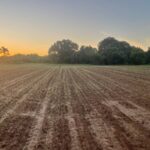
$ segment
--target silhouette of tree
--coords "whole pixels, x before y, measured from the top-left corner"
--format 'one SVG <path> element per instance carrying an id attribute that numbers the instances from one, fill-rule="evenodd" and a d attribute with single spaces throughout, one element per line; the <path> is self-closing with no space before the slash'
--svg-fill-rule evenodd
<path id="1" fill-rule="evenodd" d="M 140 65 L 141 64 L 145 64 L 146 62 L 146 53 L 140 48 L 134 47 L 133 45 L 130 57 L 130 64 Z"/>
<path id="2" fill-rule="evenodd" d="M 51 46 L 49 50 L 49 56 L 53 61 L 61 63 L 71 63 L 75 52 L 76 51 L 78 50 L 78 45 L 70 40 L 61 40 L 63 41 L 58 41 Z"/>
<path id="3" fill-rule="evenodd" d="M 146 63 L 149 64 L 150 64 L 150 47 L 149 47 L 147 52 L 146 53 Z"/>
<path id="4" fill-rule="evenodd" d="M 78 45 L 70 40 L 66 40 L 58 41 L 51 46 L 49 50 L 49 56 L 48 58 L 49 62 L 66 63 L 71 63 L 100 64 L 106 65 L 121 64 L 135 64 L 137 65 L 141 64 L 150 63 L 150 47 L 147 52 L 145 52 L 140 48 L 135 47 L 124 41 L 119 41 L 112 37 L 107 37 L 109 38 L 106 38 L 102 41 L 98 43 L 98 50 L 95 48 L 90 47 L 92 46 L 81 46 L 80 50 L 78 50 Z"/>
<path id="5" fill-rule="evenodd" d="M 96 62 L 95 58 L 96 60 L 97 49 L 90 46 L 81 46 L 80 51 L 78 53 L 78 58 L 80 63 L 90 64 L 93 63 L 91 64 L 96 63 Z"/>
<path id="6" fill-rule="evenodd" d="M 112 37 L 108 37 L 98 44 L 98 51 L 101 56 L 101 58 L 102 58 L 104 62 L 102 63 L 107 64 L 128 64 L 129 62 L 129 58 L 131 51 L 131 47 L 128 43 L 123 41 L 119 41 Z"/>
<path id="7" fill-rule="evenodd" d="M 1 47 L 0 50 L 0 54 L 3 54 L 5 56 L 9 55 L 9 50 L 7 48 L 3 47 Z"/>

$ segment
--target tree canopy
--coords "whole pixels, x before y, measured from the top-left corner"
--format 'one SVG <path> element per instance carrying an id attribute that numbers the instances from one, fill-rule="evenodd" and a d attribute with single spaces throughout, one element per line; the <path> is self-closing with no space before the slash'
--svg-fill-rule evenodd
<path id="1" fill-rule="evenodd" d="M 146 53 L 146 63 L 150 64 L 150 47 L 149 47 L 147 52 Z"/>
<path id="2" fill-rule="evenodd" d="M 111 65 L 116 64 L 114 65 L 129 64 L 134 64 L 138 65 L 143 64 L 150 63 L 150 47 L 147 52 L 146 52 L 140 48 L 131 45 L 125 41 L 120 41 L 112 37 L 108 37 L 98 43 L 98 49 L 94 48 L 91 46 L 81 46 L 79 49 L 79 46 L 75 43 L 70 40 L 66 40 L 58 41 L 51 46 L 49 50 L 49 57 L 51 61 L 51 62 L 62 63 L 73 63 L 92 64 L 96 64 Z"/>
<path id="3" fill-rule="evenodd" d="M 97 49 L 90 46 L 81 46 L 80 50 L 79 50 L 77 55 L 78 59 L 78 62 L 81 63 L 91 64 L 95 63 L 96 53 L 97 55 Z"/>
<path id="4" fill-rule="evenodd" d="M 77 52 L 78 48 L 78 45 L 70 40 L 61 40 L 63 41 L 58 41 L 51 46 L 49 50 L 49 56 L 51 56 L 52 61 L 62 63 L 71 63 L 72 61 L 73 56 L 76 50 Z"/>
<path id="5" fill-rule="evenodd" d="M 110 37 L 109 37 L 105 39 L 98 44 L 98 51 L 101 56 L 102 60 L 103 58 L 104 64 L 128 64 L 129 62 L 129 58 L 131 51 L 131 47 L 128 43 L 123 41 L 119 41 L 114 38 Z"/>

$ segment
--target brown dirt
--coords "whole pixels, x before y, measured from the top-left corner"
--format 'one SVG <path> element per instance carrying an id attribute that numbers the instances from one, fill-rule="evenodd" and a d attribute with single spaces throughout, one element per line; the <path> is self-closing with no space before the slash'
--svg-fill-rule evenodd
<path id="1" fill-rule="evenodd" d="M 0 72 L 0 146 L 0 150 L 82 150 L 150 150 L 150 71 L 150 67 L 133 67 L 129 68 L 125 66 L 123 67 L 103 67 L 91 66 L 43 65 L 39 65 L 1 65 Z"/>

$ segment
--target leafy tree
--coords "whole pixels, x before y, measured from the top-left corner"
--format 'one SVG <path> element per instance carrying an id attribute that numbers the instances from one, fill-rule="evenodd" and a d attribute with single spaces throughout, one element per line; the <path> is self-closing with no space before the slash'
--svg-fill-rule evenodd
<path id="1" fill-rule="evenodd" d="M 147 52 L 146 53 L 146 63 L 149 64 L 150 64 L 150 47 L 149 47 Z"/>
<path id="2" fill-rule="evenodd" d="M 146 62 L 146 57 L 145 53 L 141 48 L 133 47 L 132 47 L 132 49 L 130 57 L 130 63 L 133 64 L 138 65 L 147 63 Z"/>
<path id="3" fill-rule="evenodd" d="M 106 64 L 128 64 L 129 62 L 129 58 L 131 51 L 131 47 L 127 42 L 121 41 L 121 42 L 112 37 L 108 37 L 98 44 L 98 51 L 101 56 L 102 60 L 103 58 L 103 63 Z"/>
<path id="4" fill-rule="evenodd" d="M 49 56 L 52 61 L 62 63 L 71 63 L 73 60 L 72 59 L 74 55 L 75 51 L 79 50 L 78 49 L 78 45 L 70 40 L 61 40 L 63 41 L 58 41 L 51 46 L 49 50 Z"/>
<path id="5" fill-rule="evenodd" d="M 142 49 L 132 46 L 130 46 L 130 44 L 124 41 L 119 41 L 112 37 L 109 37 L 98 43 L 98 50 L 89 46 L 81 46 L 80 50 L 78 52 L 78 45 L 70 40 L 66 40 L 58 41 L 51 46 L 49 50 L 49 55 L 48 57 L 50 62 L 67 63 L 76 63 L 95 64 L 111 65 L 116 64 L 134 64 L 138 65 L 141 64 L 150 63 L 150 49 L 146 52 L 145 53 Z"/>
<path id="6" fill-rule="evenodd" d="M 84 63 L 87 64 L 96 63 L 96 62 L 95 58 L 96 60 L 97 49 L 90 46 L 81 46 L 80 51 L 78 53 L 78 58 L 80 63 Z"/>
<path id="7" fill-rule="evenodd" d="M 3 47 L 1 47 L 0 50 L 0 54 L 4 55 L 5 56 L 9 55 L 9 50 L 7 48 Z"/>

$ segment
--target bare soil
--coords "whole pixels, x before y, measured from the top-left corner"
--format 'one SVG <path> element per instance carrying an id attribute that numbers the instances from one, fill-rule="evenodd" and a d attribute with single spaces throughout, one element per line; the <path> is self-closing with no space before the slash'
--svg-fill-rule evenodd
<path id="1" fill-rule="evenodd" d="M 0 146 L 0 150 L 150 150 L 150 67 L 146 66 L 122 66 L 102 66 L 52 65 L 34 64 L 32 65 L 0 65 Z"/>

